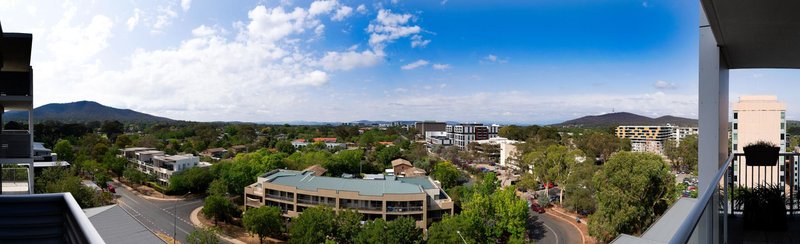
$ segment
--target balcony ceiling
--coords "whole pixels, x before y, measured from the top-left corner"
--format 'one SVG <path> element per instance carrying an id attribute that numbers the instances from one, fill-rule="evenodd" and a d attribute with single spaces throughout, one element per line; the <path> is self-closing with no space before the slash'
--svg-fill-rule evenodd
<path id="1" fill-rule="evenodd" d="M 800 11 L 800 1 L 780 0 L 759 1 L 753 0 L 700 0 L 720 49 L 729 68 L 800 68 Z"/>
<path id="2" fill-rule="evenodd" d="M 29 71 L 30 67 L 32 36 L 31 34 L 23 33 L 0 33 L 0 56 L 4 65 L 0 65 L 2 67 L 2 71 Z"/>

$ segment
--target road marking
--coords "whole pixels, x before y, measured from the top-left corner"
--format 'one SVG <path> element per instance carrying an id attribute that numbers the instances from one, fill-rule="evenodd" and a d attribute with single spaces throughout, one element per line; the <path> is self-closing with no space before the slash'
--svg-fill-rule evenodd
<path id="1" fill-rule="evenodd" d="M 129 196 L 128 196 L 125 194 L 121 194 L 122 196 L 131 200 L 137 204 L 141 204 L 139 202 Z"/>
<path id="2" fill-rule="evenodd" d="M 553 229 L 543 222 L 542 221 L 543 226 L 544 226 L 550 230 L 555 236 L 555 238 L 556 244 L 560 243 L 559 242 L 559 239 L 557 234 Z"/>

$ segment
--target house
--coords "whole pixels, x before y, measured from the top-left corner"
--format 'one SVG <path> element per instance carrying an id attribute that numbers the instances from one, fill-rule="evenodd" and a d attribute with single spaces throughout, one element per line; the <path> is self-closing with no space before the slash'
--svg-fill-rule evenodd
<path id="1" fill-rule="evenodd" d="M 209 148 L 211 149 L 207 149 L 201 152 L 200 155 L 217 159 L 221 158 L 229 151 L 223 148 Z"/>
<path id="2" fill-rule="evenodd" d="M 392 167 L 392 168 L 396 174 L 401 174 L 399 173 L 404 172 L 408 169 L 414 167 L 412 163 L 407 160 L 400 158 L 391 161 Z"/>
<path id="3" fill-rule="evenodd" d="M 310 166 L 303 170 L 304 171 L 309 171 L 314 172 L 315 177 L 316 176 L 320 176 L 324 175 L 327 171 L 328 170 L 318 164 L 316 164 L 311 166 Z"/>
<path id="4" fill-rule="evenodd" d="M 249 151 L 247 149 L 247 145 L 234 145 L 236 146 L 232 146 L 230 151 L 234 154 L 237 154 Z"/>
<path id="5" fill-rule="evenodd" d="M 337 138 L 313 138 L 312 141 L 315 142 L 320 142 L 331 143 L 335 143 L 337 140 Z"/>

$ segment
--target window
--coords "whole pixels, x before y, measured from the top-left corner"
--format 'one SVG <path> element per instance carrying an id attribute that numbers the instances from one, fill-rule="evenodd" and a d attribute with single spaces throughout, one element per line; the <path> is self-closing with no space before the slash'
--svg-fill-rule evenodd
<path id="1" fill-rule="evenodd" d="M 785 111 L 782 111 L 781 114 L 781 119 L 785 119 Z"/>
<path id="2" fill-rule="evenodd" d="M 739 150 L 737 148 L 737 144 L 733 144 L 733 149 L 734 151 Z"/>
<path id="3" fill-rule="evenodd" d="M 734 130 L 738 129 L 738 124 L 734 122 L 733 124 L 733 128 Z"/>
<path id="4" fill-rule="evenodd" d="M 781 140 L 785 140 L 785 134 L 781 133 L 780 138 Z"/>
<path id="5" fill-rule="evenodd" d="M 738 114 L 739 113 L 735 112 L 733 114 L 733 119 L 738 119 Z"/>
<path id="6" fill-rule="evenodd" d="M 738 139 L 738 134 L 736 133 L 732 133 L 732 139 L 734 140 L 738 140 L 737 137 Z"/>
<path id="7" fill-rule="evenodd" d="M 781 123 L 781 129 L 785 129 L 785 123 Z"/>

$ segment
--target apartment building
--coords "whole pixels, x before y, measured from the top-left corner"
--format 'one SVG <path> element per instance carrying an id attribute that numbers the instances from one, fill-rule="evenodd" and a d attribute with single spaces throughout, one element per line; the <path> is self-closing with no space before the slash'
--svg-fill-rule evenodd
<path id="1" fill-rule="evenodd" d="M 446 214 L 453 214 L 453 200 L 430 178 L 425 176 L 421 177 L 399 177 L 392 175 L 367 179 L 339 178 L 335 177 L 317 176 L 311 171 L 275 170 L 259 176 L 257 182 L 245 187 L 245 208 L 257 208 L 265 205 L 281 207 L 285 217 L 297 217 L 307 208 L 321 205 L 330 207 L 337 211 L 347 209 L 352 209 L 364 215 L 366 221 L 381 218 L 390 221 L 400 217 L 410 217 L 415 219 L 418 228 L 427 228 L 431 222 L 439 220 Z"/>
<path id="2" fill-rule="evenodd" d="M 144 173 L 155 176 L 161 185 L 169 185 L 169 180 L 174 173 L 183 171 L 193 167 L 206 167 L 211 165 L 204 162 L 200 162 L 198 157 L 191 154 L 173 155 L 167 155 L 162 151 L 155 150 L 154 148 L 134 147 L 120 150 L 122 156 L 129 160 L 129 162 L 134 163 L 136 169 Z"/>
<path id="3" fill-rule="evenodd" d="M 343 149 L 347 148 L 347 144 L 345 143 L 338 143 L 336 142 L 336 138 L 314 138 L 313 142 L 320 142 L 324 144 L 326 148 L 330 150 L 335 149 Z M 298 139 L 291 142 L 292 146 L 296 149 L 300 149 L 308 146 L 313 144 L 308 142 L 303 139 Z"/>
<path id="4" fill-rule="evenodd" d="M 479 140 L 485 140 L 497 137 L 500 126 L 495 124 L 493 125 L 485 125 L 478 123 L 464 123 L 466 124 L 450 125 L 446 125 L 445 130 L 449 139 L 451 140 L 453 145 L 457 146 L 460 150 L 466 150 L 468 145 L 472 142 Z"/>
<path id="5" fill-rule="evenodd" d="M 663 149 L 664 143 L 668 140 L 674 140 L 678 143 L 687 136 L 698 134 L 698 127 L 685 127 L 673 126 L 668 124 L 663 126 L 617 126 L 615 133 L 618 138 L 627 138 L 631 140 L 631 145 L 632 151 L 639 152 L 648 152 L 660 154 L 663 154 Z"/>
<path id="6" fill-rule="evenodd" d="M 786 121 L 785 116 L 786 104 L 779 101 L 776 96 L 741 96 L 739 101 L 733 104 L 733 120 L 731 126 L 731 148 L 733 153 L 744 153 L 743 148 L 749 144 L 759 141 L 770 142 L 780 147 L 782 152 L 786 152 Z M 744 157 L 734 162 L 733 169 L 734 175 L 733 179 L 736 184 L 741 181 L 742 185 L 750 187 L 762 183 L 777 184 L 786 184 L 786 166 L 782 155 L 778 162 L 778 167 L 759 168 L 747 167 L 747 163 Z M 787 180 L 797 185 L 797 164 L 792 166 L 794 175 Z M 760 183 L 752 180 L 753 176 L 758 176 L 760 171 L 762 180 Z"/>
<path id="7" fill-rule="evenodd" d="M 443 131 L 428 131 L 424 133 L 425 139 L 428 145 L 439 145 L 448 146 L 452 145 L 452 141 L 448 136 L 447 132 Z"/>
<path id="8" fill-rule="evenodd" d="M 414 127 L 420 135 L 425 137 L 426 139 L 427 137 L 427 133 L 430 132 L 444 132 L 446 127 L 446 122 L 424 121 L 414 122 Z"/>
<path id="9" fill-rule="evenodd" d="M 495 145 L 499 147 L 499 151 L 497 157 L 499 157 L 499 162 L 500 166 L 504 167 L 508 167 L 518 169 L 518 163 L 515 159 L 515 154 L 517 153 L 517 149 L 516 144 L 522 143 L 521 141 L 511 140 L 507 138 L 501 137 L 496 137 L 485 140 L 480 140 L 476 142 L 482 145 Z"/>

